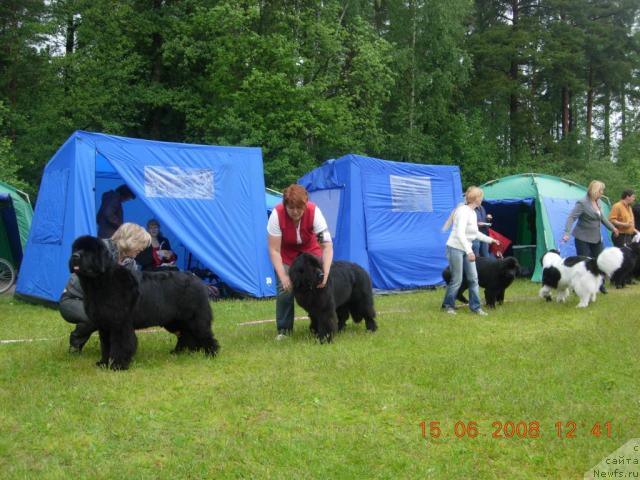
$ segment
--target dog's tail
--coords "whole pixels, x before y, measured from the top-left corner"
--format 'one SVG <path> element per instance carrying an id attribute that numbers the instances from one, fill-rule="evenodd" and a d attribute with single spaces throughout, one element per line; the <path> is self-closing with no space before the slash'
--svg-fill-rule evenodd
<path id="1" fill-rule="evenodd" d="M 624 256 L 622 250 L 616 247 L 610 247 L 603 250 L 597 257 L 596 268 L 601 272 L 610 277 L 620 268 L 621 268 L 624 260 Z"/>
<path id="2" fill-rule="evenodd" d="M 449 267 L 447 266 L 442 272 L 442 277 L 445 283 L 448 284 L 450 283 L 451 279 L 451 275 Z"/>

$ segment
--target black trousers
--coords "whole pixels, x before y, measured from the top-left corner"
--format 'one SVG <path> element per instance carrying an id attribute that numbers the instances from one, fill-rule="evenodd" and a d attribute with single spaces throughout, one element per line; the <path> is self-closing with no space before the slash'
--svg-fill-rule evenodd
<path id="1" fill-rule="evenodd" d="M 580 256 L 584 256 L 593 258 L 597 258 L 604 248 L 602 241 L 595 243 L 591 243 L 580 240 L 576 238 L 575 240 L 576 254 Z"/>
<path id="2" fill-rule="evenodd" d="M 75 348 L 81 349 L 95 331 L 97 331 L 97 327 L 90 321 L 85 312 L 82 299 L 74 298 L 63 295 L 59 304 L 59 311 L 64 320 L 77 326 L 71 333 L 69 340 L 70 345 Z"/>

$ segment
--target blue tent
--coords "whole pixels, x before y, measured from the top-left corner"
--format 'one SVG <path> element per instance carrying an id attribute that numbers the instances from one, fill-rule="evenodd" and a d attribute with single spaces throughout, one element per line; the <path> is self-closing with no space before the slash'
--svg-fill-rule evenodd
<path id="1" fill-rule="evenodd" d="M 144 225 L 152 217 L 160 221 L 163 234 L 169 238 L 184 267 L 196 263 L 211 270 L 232 288 L 256 297 L 275 295 L 274 273 L 268 256 L 266 236 L 265 193 L 261 149 L 182 144 L 134 139 L 102 134 L 76 131 L 51 159 L 45 168 L 16 291 L 24 296 L 57 302 L 69 275 L 67 264 L 72 242 L 76 237 L 86 234 L 97 235 L 96 216 L 103 193 L 125 182 L 138 198 L 124 204 L 124 220 Z"/>
<path id="2" fill-rule="evenodd" d="M 374 288 L 387 290 L 411 288 L 434 285 L 442 283 L 441 271 L 446 267 L 445 246 L 449 234 L 441 230 L 450 213 L 461 200 L 462 194 L 460 172 L 458 166 L 436 166 L 388 161 L 350 154 L 335 160 L 329 160 L 297 181 L 309 191 L 311 200 L 319 206 L 327 220 L 334 242 L 334 258 L 356 262 L 370 272 Z"/>
<path id="3" fill-rule="evenodd" d="M 278 192 L 271 189 L 267 189 L 265 193 L 265 199 L 267 207 L 267 212 L 269 216 L 272 211 L 278 204 L 282 202 L 282 194 Z"/>

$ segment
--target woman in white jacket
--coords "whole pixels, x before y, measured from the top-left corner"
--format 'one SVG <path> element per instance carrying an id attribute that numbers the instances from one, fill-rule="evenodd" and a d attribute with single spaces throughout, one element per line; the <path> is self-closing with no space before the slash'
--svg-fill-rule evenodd
<path id="1" fill-rule="evenodd" d="M 477 220 L 475 209 L 482 204 L 483 192 L 480 188 L 473 186 L 468 188 L 465 194 L 465 203 L 458 206 L 452 213 L 444 226 L 445 231 L 452 225 L 452 230 L 446 244 L 446 253 L 451 274 L 451 280 L 447 288 L 442 307 L 448 314 L 456 314 L 455 307 L 455 299 L 464 274 L 468 282 L 469 294 L 469 306 L 472 312 L 481 315 L 488 315 L 481 308 L 478 279 L 472 243 L 475 239 L 485 243 L 499 243 L 498 241 L 478 231 Z"/>

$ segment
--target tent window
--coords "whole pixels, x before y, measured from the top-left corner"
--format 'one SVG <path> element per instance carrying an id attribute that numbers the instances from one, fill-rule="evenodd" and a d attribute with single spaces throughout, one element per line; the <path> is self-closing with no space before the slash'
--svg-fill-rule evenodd
<path id="1" fill-rule="evenodd" d="M 38 196 L 39 198 L 36 209 L 36 214 L 39 221 L 34 223 L 32 238 L 33 242 L 39 244 L 55 244 L 60 245 L 62 241 L 66 207 L 69 173 L 69 169 L 62 169 L 47 172 L 43 179 Z"/>
<path id="2" fill-rule="evenodd" d="M 214 173 L 211 169 L 197 168 L 164 167 L 156 166 L 145 166 L 144 170 L 145 192 L 145 196 L 151 198 L 157 197 L 172 198 L 214 199 Z"/>
<path id="3" fill-rule="evenodd" d="M 392 200 L 392 210 L 399 212 L 433 212 L 431 178 L 424 176 L 405 176 L 389 175 Z"/>

